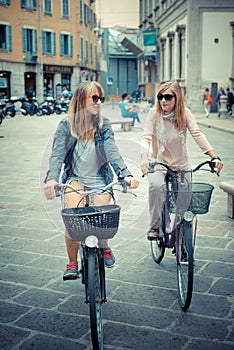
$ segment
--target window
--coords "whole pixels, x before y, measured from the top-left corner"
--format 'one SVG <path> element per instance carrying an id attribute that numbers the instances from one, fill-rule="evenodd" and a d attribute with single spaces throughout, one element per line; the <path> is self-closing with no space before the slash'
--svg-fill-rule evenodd
<path id="1" fill-rule="evenodd" d="M 89 52 L 89 44 L 87 39 L 86 41 L 86 61 L 88 64 Z"/>
<path id="2" fill-rule="evenodd" d="M 60 34 L 60 52 L 61 56 L 67 56 L 72 57 L 73 53 L 73 39 L 72 35 L 68 34 Z"/>
<path id="3" fill-rule="evenodd" d="M 93 20 L 94 28 L 97 28 L 97 18 L 95 13 L 93 13 Z"/>
<path id="4" fill-rule="evenodd" d="M 61 5 L 62 11 L 62 17 L 70 17 L 70 0 L 60 0 L 62 1 Z"/>
<path id="5" fill-rule="evenodd" d="M 0 23 L 0 50 L 12 51 L 12 27 L 8 25 Z"/>
<path id="6" fill-rule="evenodd" d="M 88 25 L 88 7 L 85 3 L 84 5 L 84 24 L 87 25 Z"/>
<path id="7" fill-rule="evenodd" d="M 84 41 L 82 36 L 80 39 L 80 64 L 83 65 L 84 65 Z"/>
<path id="8" fill-rule="evenodd" d="M 38 50 L 37 45 L 37 30 L 28 28 L 23 28 L 22 31 L 22 38 L 23 48 L 23 52 L 37 53 Z"/>
<path id="9" fill-rule="evenodd" d="M 44 13 L 47 14 L 52 14 L 52 0 L 44 0 Z"/>
<path id="10" fill-rule="evenodd" d="M 0 6 L 1 4 L 4 5 L 10 5 L 11 1 L 9 0 L 0 0 Z"/>
<path id="11" fill-rule="evenodd" d="M 56 54 L 56 33 L 55 33 L 51 31 L 43 31 L 42 34 L 42 50 L 43 54 L 54 55 Z"/>
<path id="12" fill-rule="evenodd" d="M 93 12 L 91 8 L 89 10 L 89 25 L 92 30 L 93 27 Z"/>
<path id="13" fill-rule="evenodd" d="M 80 0 L 80 22 L 83 22 L 83 0 Z"/>
<path id="14" fill-rule="evenodd" d="M 94 44 L 90 43 L 90 59 L 91 65 L 93 62 L 93 45 Z"/>
<path id="15" fill-rule="evenodd" d="M 36 10 L 37 6 L 37 1 L 35 0 L 21 0 L 21 7 L 28 10 Z"/>

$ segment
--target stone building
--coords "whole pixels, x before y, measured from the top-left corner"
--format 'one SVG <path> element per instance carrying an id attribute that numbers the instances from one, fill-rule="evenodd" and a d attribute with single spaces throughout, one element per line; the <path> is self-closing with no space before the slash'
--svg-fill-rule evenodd
<path id="1" fill-rule="evenodd" d="M 32 93 L 40 100 L 49 95 L 59 98 L 64 87 L 72 91 L 81 80 L 98 80 L 97 43 L 97 39 L 95 30 L 96 26 L 95 0 L 65 0 L 61 1 L 45 0 L 0 0 L 0 96 L 8 97 L 15 96 L 27 96 Z"/>
<path id="2" fill-rule="evenodd" d="M 189 107 L 194 111 L 200 111 L 201 107 L 202 93 L 206 87 L 211 88 L 214 101 L 218 87 L 228 88 L 234 88 L 234 1 L 232 0 L 139 0 L 140 18 L 140 27 L 142 35 L 149 30 L 155 30 L 157 40 L 155 46 L 144 46 L 144 55 L 139 60 L 139 74 L 138 83 L 140 88 L 149 98 L 153 98 L 157 89 L 157 84 L 170 80 L 175 80 L 179 82 L 184 90 Z"/>

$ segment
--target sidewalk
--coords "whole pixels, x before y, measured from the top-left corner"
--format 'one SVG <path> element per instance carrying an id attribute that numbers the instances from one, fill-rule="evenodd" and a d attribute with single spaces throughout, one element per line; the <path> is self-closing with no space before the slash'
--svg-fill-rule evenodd
<path id="1" fill-rule="evenodd" d="M 194 113 L 194 116 L 197 121 L 198 124 L 219 130 L 224 131 L 228 133 L 234 134 L 234 116 L 226 118 L 222 117 L 220 118 L 218 117 L 218 113 L 209 114 L 209 116 L 207 119 L 204 114 L 203 116 L 201 113 Z"/>
<path id="2" fill-rule="evenodd" d="M 228 133 L 234 134 L 234 113 L 232 117 L 229 116 L 226 118 L 222 116 L 221 118 L 218 117 L 218 113 L 210 113 L 208 118 L 206 118 L 203 112 L 199 113 L 193 113 L 194 116 L 198 124 L 202 126 L 206 126 L 209 128 L 213 128 L 219 130 L 224 131 Z M 104 115 L 108 117 L 109 119 L 114 118 L 120 118 L 121 116 L 119 105 L 119 101 L 107 101 L 103 106 L 102 110 L 103 110 Z M 145 119 L 147 115 L 147 113 L 140 113 L 140 115 L 142 122 L 142 128 Z M 136 125 L 137 127 L 137 122 Z"/>

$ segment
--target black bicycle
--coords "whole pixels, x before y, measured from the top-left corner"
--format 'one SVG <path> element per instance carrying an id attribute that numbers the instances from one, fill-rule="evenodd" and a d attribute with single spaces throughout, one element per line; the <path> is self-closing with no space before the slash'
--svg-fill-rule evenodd
<path id="1" fill-rule="evenodd" d="M 150 241 L 153 260 L 158 264 L 162 261 L 166 248 L 171 248 L 176 257 L 177 269 L 177 280 L 180 305 L 184 312 L 189 308 L 192 298 L 194 274 L 194 252 L 197 228 L 197 214 L 204 214 L 208 212 L 212 193 L 214 186 L 207 183 L 195 183 L 191 182 L 192 174 L 207 165 L 211 168 L 203 169 L 215 173 L 215 162 L 207 161 L 201 163 L 192 170 L 174 169 L 170 168 L 167 164 L 160 162 L 155 162 L 151 163 L 148 172 L 162 171 L 166 170 L 164 190 L 165 196 L 165 200 L 161 214 L 161 222 L 159 239 Z"/>
<path id="2" fill-rule="evenodd" d="M 96 206 L 92 205 L 93 197 L 96 194 L 102 194 L 113 189 L 113 186 L 122 185 L 122 192 L 127 192 L 127 184 L 125 180 L 110 183 L 104 190 L 94 189 L 81 191 L 68 184 L 59 184 L 55 186 L 55 192 L 56 196 L 62 195 L 63 208 L 61 214 L 67 231 L 70 237 L 74 241 L 81 242 L 80 251 L 79 250 L 81 265 L 80 274 L 82 283 L 85 285 L 85 302 L 89 304 L 90 322 L 93 349 L 98 350 L 102 350 L 103 348 L 102 304 L 107 302 L 106 291 L 104 256 L 104 249 L 102 241 L 113 238 L 117 232 L 119 224 L 120 210 L 120 206 L 116 205 L 115 200 L 113 205 Z M 79 194 L 85 202 L 85 207 L 64 208 L 64 189 L 68 189 Z"/>

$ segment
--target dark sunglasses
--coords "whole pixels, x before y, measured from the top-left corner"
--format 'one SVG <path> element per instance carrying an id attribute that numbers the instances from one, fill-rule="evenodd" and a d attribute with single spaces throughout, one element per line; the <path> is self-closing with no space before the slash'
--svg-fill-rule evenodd
<path id="1" fill-rule="evenodd" d="M 101 97 L 97 95 L 94 95 L 90 96 L 92 99 L 94 103 L 97 103 L 98 101 L 99 99 L 101 103 L 104 103 L 105 99 L 105 97 Z"/>
<path id="2" fill-rule="evenodd" d="M 175 95 L 169 94 L 163 94 L 159 93 L 157 96 L 157 98 L 160 102 L 163 98 L 167 101 L 169 101 L 173 99 L 174 96 L 175 98 Z"/>

